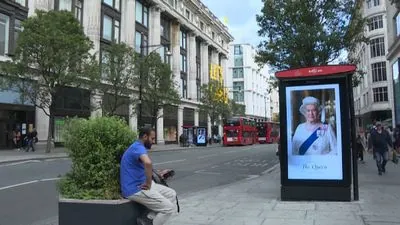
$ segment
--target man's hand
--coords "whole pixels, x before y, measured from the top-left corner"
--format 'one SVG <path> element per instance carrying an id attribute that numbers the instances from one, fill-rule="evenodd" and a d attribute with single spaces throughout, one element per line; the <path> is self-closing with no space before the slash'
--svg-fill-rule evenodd
<path id="1" fill-rule="evenodd" d="M 151 188 L 151 182 L 149 183 L 147 182 L 143 184 L 139 187 L 143 190 L 150 190 Z"/>

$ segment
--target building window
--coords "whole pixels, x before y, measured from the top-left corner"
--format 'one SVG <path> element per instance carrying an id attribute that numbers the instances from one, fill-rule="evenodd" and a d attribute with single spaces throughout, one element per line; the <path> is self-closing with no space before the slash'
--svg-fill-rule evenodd
<path id="1" fill-rule="evenodd" d="M 101 46 L 100 50 L 101 66 L 101 74 L 102 78 L 106 78 L 108 75 L 104 69 L 103 68 L 104 66 L 103 65 L 107 64 L 109 59 L 109 53 L 105 50 L 103 46 Z"/>
<path id="2" fill-rule="evenodd" d="M 385 81 L 387 80 L 386 67 L 386 62 L 379 62 L 371 65 L 372 73 L 373 82 Z"/>
<path id="3" fill-rule="evenodd" d="M 182 49 L 186 49 L 187 47 L 187 33 L 184 31 L 182 30 L 180 31 L 181 35 L 181 39 L 180 46 Z"/>
<path id="4" fill-rule="evenodd" d="M 75 3 L 75 13 L 74 11 L 75 18 L 77 18 L 82 24 L 83 20 L 83 4 L 82 0 L 76 0 Z"/>
<path id="5" fill-rule="evenodd" d="M 170 22 L 167 20 L 163 18 L 161 20 L 161 28 L 160 26 L 161 31 L 160 34 L 161 32 L 161 37 L 166 38 L 164 39 L 169 40 L 170 38 Z"/>
<path id="6" fill-rule="evenodd" d="M 108 41 L 120 43 L 120 22 L 117 20 L 107 15 L 103 15 L 103 23 L 102 30 L 103 28 L 102 37 L 103 39 Z"/>
<path id="7" fill-rule="evenodd" d="M 6 56 L 4 55 L 8 54 L 9 42 L 9 27 L 10 21 L 9 17 L 5 15 L 0 13 L 0 55 L 2 56 Z"/>
<path id="8" fill-rule="evenodd" d="M 244 77 L 243 74 L 244 73 L 243 68 L 234 68 L 233 71 L 233 78 L 242 78 Z"/>
<path id="9" fill-rule="evenodd" d="M 58 8 L 60 11 L 63 10 L 72 11 L 72 0 L 59 0 L 59 4 Z"/>
<path id="10" fill-rule="evenodd" d="M 397 13 L 397 16 L 395 18 L 395 23 L 394 23 L 396 27 L 396 36 L 399 36 L 400 34 L 400 13 Z"/>
<path id="11" fill-rule="evenodd" d="M 27 7 L 27 0 L 14 0 L 15 2 L 25 7 Z"/>
<path id="12" fill-rule="evenodd" d="M 54 7 L 55 5 L 55 10 L 64 10 L 72 12 L 77 20 L 82 24 L 83 16 L 83 0 L 55 0 L 55 2 Z"/>
<path id="13" fill-rule="evenodd" d="M 190 20 L 190 11 L 188 10 L 186 10 L 186 18 Z"/>
<path id="14" fill-rule="evenodd" d="M 240 54 L 240 56 L 236 55 L 235 57 L 234 55 L 234 66 L 237 67 L 242 67 L 243 65 L 243 58 Z"/>
<path id="15" fill-rule="evenodd" d="M 181 88 L 182 98 L 187 98 L 187 82 L 186 78 L 181 78 L 182 87 Z"/>
<path id="16" fill-rule="evenodd" d="M 19 33 L 22 32 L 23 28 L 22 30 L 21 20 L 15 19 L 14 22 L 14 50 L 16 49 L 18 37 L 19 37 Z"/>
<path id="17" fill-rule="evenodd" d="M 177 3 L 177 0 L 168 0 L 168 2 L 172 7 L 176 7 Z"/>
<path id="18" fill-rule="evenodd" d="M 149 8 L 141 3 L 142 2 L 136 1 L 136 22 L 140 23 L 141 24 L 145 27 L 148 27 L 149 9 Z"/>
<path id="19" fill-rule="evenodd" d="M 113 22 L 112 18 L 106 15 L 104 15 L 103 18 L 103 33 L 102 37 L 107 40 L 112 41 L 113 34 L 112 27 Z"/>
<path id="20" fill-rule="evenodd" d="M 199 102 L 201 98 L 201 85 L 199 84 L 197 84 L 197 98 Z"/>
<path id="21" fill-rule="evenodd" d="M 374 102 L 387 102 L 388 100 L 388 92 L 387 87 L 380 87 L 378 88 L 373 88 Z"/>
<path id="22" fill-rule="evenodd" d="M 163 46 L 165 47 L 161 47 L 160 50 L 160 56 L 163 63 L 171 64 L 170 63 L 170 59 L 168 54 L 167 54 L 169 50 L 168 46 Z"/>
<path id="23" fill-rule="evenodd" d="M 233 82 L 233 97 L 236 102 L 244 102 L 244 82 Z"/>
<path id="24" fill-rule="evenodd" d="M 145 55 L 147 55 L 148 51 L 148 47 L 147 49 L 148 43 L 148 38 L 145 34 L 138 31 L 136 31 L 135 36 L 135 48 L 136 52 Z"/>
<path id="25" fill-rule="evenodd" d="M 381 15 L 377 16 L 375 16 L 369 19 L 368 22 L 369 31 L 374 31 L 372 30 L 383 28 L 383 16 Z"/>
<path id="26" fill-rule="evenodd" d="M 374 6 L 379 6 L 380 4 L 380 0 L 366 0 L 368 9 L 373 7 Z"/>
<path id="27" fill-rule="evenodd" d="M 384 56 L 385 56 L 385 47 L 384 38 L 382 37 L 378 38 L 376 38 L 371 40 L 370 43 L 371 58 L 375 57 Z"/>
<path id="28" fill-rule="evenodd" d="M 240 45 L 235 45 L 234 48 L 234 55 L 242 55 L 243 54 L 242 50 L 242 46 Z"/>
<path id="29" fill-rule="evenodd" d="M 120 0 L 103 0 L 103 3 L 107 4 L 109 6 L 119 11 L 120 9 Z"/>
<path id="30" fill-rule="evenodd" d="M 367 6 L 368 9 L 372 7 L 372 0 L 366 0 Z"/>
<path id="31" fill-rule="evenodd" d="M 200 22 L 200 30 L 204 31 L 202 30 L 204 30 L 204 23 L 202 22 Z"/>
<path id="32" fill-rule="evenodd" d="M 187 56 L 183 54 L 181 54 L 181 72 L 182 72 L 186 73 L 187 71 Z"/>

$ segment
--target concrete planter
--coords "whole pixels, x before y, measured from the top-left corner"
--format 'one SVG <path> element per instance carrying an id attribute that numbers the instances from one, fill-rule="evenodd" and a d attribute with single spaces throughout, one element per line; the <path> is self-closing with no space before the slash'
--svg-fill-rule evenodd
<path id="1" fill-rule="evenodd" d="M 59 225 L 89 225 L 87 224 L 106 225 L 114 224 L 123 225 L 136 225 L 137 218 L 144 209 L 144 207 L 138 204 L 123 199 L 119 200 L 87 200 L 65 199 L 60 198 L 59 203 Z"/>

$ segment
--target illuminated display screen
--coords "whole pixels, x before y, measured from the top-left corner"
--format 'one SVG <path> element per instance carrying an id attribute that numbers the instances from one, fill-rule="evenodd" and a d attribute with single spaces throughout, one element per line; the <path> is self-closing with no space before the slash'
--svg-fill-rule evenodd
<path id="1" fill-rule="evenodd" d="M 342 143 L 341 112 L 339 84 L 325 84 L 323 85 L 294 86 L 286 87 L 286 111 L 287 127 L 288 179 L 291 180 L 343 180 Z"/>
<path id="2" fill-rule="evenodd" d="M 200 144 L 205 144 L 206 142 L 206 129 L 204 128 L 198 128 L 197 143 Z"/>

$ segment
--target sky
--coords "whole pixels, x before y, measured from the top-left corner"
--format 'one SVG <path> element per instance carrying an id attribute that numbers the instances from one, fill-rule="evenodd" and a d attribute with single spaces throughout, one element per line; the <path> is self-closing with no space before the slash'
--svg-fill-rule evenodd
<path id="1" fill-rule="evenodd" d="M 262 8 L 262 4 L 261 0 L 201 0 L 214 14 L 217 17 L 223 22 L 223 18 L 226 17 L 228 20 L 228 25 L 229 31 L 235 39 L 233 43 L 249 43 L 256 47 L 260 41 L 257 32 L 259 28 L 256 21 L 256 15 L 260 13 Z"/>

